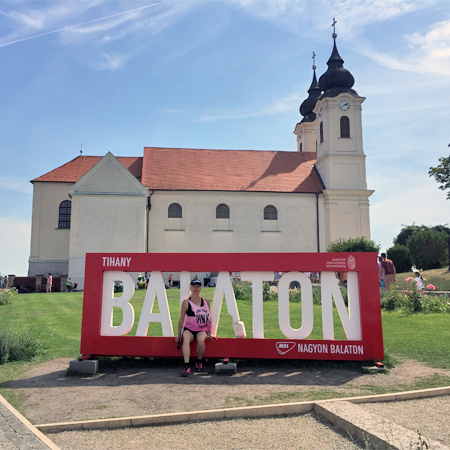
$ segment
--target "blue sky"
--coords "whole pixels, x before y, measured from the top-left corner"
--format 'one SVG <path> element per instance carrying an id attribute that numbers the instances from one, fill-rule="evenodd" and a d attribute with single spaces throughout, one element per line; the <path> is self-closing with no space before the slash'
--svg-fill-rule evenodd
<path id="1" fill-rule="evenodd" d="M 345 66 L 355 77 L 354 89 L 367 100 L 362 105 L 368 188 L 376 190 L 371 199 L 371 237 L 387 249 L 403 224 L 443 225 L 450 222 L 450 202 L 428 174 L 429 167 L 437 165 L 439 156 L 449 156 L 450 131 L 450 2 L 446 0 L 177 0 L 159 1 L 109 0 L 1 0 L 0 15 L 0 273 L 27 275 L 32 207 L 31 180 L 78 156 L 81 144 L 85 155 L 141 156 L 144 146 L 296 151 L 294 128 L 301 118 L 298 111 L 312 80 L 312 51 L 316 53 L 317 76 L 325 72 L 332 47 L 332 18 L 336 17 L 337 44 Z"/>

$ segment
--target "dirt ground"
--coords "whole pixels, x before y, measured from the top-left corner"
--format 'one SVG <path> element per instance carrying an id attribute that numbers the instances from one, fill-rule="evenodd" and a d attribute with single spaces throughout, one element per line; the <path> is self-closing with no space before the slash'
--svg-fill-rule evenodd
<path id="1" fill-rule="evenodd" d="M 193 374 L 188 378 L 181 378 L 181 365 L 179 361 L 157 360 L 136 364 L 133 360 L 120 365 L 100 364 L 100 373 L 92 377 L 67 375 L 70 359 L 61 358 L 34 367 L 20 379 L 4 384 L 0 387 L 13 390 L 21 399 L 20 411 L 33 423 L 37 424 L 116 417 L 156 414 L 274 403 L 304 401 L 327 397 L 369 395 L 375 392 L 368 387 L 378 386 L 385 388 L 392 388 L 391 392 L 408 389 L 409 385 L 421 378 L 431 377 L 435 374 L 450 376 L 450 370 L 434 369 L 414 361 L 407 361 L 390 370 L 388 374 L 365 375 L 355 364 L 348 369 L 339 367 L 319 368 L 315 365 L 300 363 L 295 364 L 284 362 L 266 364 L 260 363 L 238 362 L 238 374 L 231 376 L 215 376 L 213 362 L 207 363 L 203 374 Z"/>

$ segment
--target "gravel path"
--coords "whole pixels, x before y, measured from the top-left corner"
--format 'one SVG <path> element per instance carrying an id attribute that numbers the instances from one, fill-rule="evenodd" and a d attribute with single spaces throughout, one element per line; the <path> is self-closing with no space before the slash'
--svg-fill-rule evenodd
<path id="1" fill-rule="evenodd" d="M 395 402 L 374 403 L 358 404 L 371 413 L 378 415 L 414 431 L 418 431 L 423 435 L 440 442 L 450 447 L 450 396 L 443 396 L 441 397 L 427 398 L 416 400 L 411 400 Z"/>
<path id="2" fill-rule="evenodd" d="M 309 450 L 313 449 L 334 450 L 361 449 L 365 447 L 341 434 L 337 429 L 323 421 L 319 415 L 313 414 L 283 418 L 257 419 L 247 420 L 243 419 L 164 426 L 102 431 L 75 431 L 48 435 L 63 450 L 141 450 L 152 448 L 163 450 L 173 450 L 177 449 L 190 450 L 198 450 L 202 448 L 219 450 L 250 449 L 302 449 Z"/>

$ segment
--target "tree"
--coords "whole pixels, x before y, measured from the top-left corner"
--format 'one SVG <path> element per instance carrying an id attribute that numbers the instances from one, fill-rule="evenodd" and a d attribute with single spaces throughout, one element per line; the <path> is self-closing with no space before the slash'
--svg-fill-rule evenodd
<path id="1" fill-rule="evenodd" d="M 440 232 L 432 229 L 414 231 L 407 241 L 407 246 L 411 260 L 418 269 L 424 270 L 440 268 L 444 266 L 448 262 L 447 245 L 448 235 L 444 232 Z"/>
<path id="2" fill-rule="evenodd" d="M 430 167 L 428 174 L 436 179 L 437 182 L 442 184 L 438 189 L 445 190 L 450 189 L 450 155 L 448 158 L 444 157 L 438 159 L 440 163 L 437 167 Z M 450 199 L 450 191 L 447 194 L 447 199 Z"/>
<path id="3" fill-rule="evenodd" d="M 326 251 L 331 252 L 374 252 L 378 253 L 380 249 L 380 245 L 376 243 L 372 240 L 368 240 L 364 235 L 363 237 L 343 239 L 340 239 L 331 243 Z"/>
<path id="4" fill-rule="evenodd" d="M 410 257 L 408 247 L 405 245 L 395 244 L 394 246 L 386 250 L 387 258 L 393 261 L 395 265 L 397 272 L 402 273 L 411 271 L 411 268 L 413 264 Z"/>
<path id="5" fill-rule="evenodd" d="M 406 246 L 408 238 L 411 236 L 414 231 L 421 230 L 429 229 L 429 227 L 423 225 L 419 226 L 414 223 L 411 225 L 402 225 L 403 228 L 401 230 L 398 235 L 394 238 L 393 243 L 394 241 L 394 245 L 398 244 L 399 245 Z"/>

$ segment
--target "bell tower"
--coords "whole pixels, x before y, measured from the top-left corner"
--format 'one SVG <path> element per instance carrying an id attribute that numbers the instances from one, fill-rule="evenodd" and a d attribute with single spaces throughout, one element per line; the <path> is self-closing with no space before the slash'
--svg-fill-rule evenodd
<path id="1" fill-rule="evenodd" d="M 317 99 L 321 96 L 321 91 L 316 76 L 315 54 L 313 51 L 313 79 L 310 87 L 308 90 L 308 98 L 304 100 L 299 109 L 300 113 L 303 117 L 300 123 L 297 124 L 294 133 L 297 137 L 297 151 L 302 152 L 316 152 L 317 143 L 316 128 L 316 115 L 313 111 L 316 105 Z"/>
<path id="2" fill-rule="evenodd" d="M 374 191 L 367 190 L 365 160 L 366 157 L 363 150 L 362 127 L 362 110 L 361 106 L 365 99 L 357 94 L 353 87 L 355 80 L 351 73 L 343 67 L 344 62 L 337 49 L 336 40 L 337 36 L 335 29 L 336 22 L 333 18 L 333 48 L 332 53 L 327 63 L 328 69 L 319 79 L 319 88 L 322 93 L 317 99 L 313 112 L 316 116 L 315 127 L 317 142 L 317 156 L 316 167 L 325 186 L 324 193 L 325 216 L 327 241 L 326 245 L 340 238 L 359 237 L 364 236 L 370 239 L 369 206 L 368 198 Z"/>

